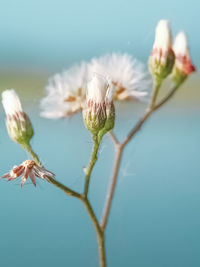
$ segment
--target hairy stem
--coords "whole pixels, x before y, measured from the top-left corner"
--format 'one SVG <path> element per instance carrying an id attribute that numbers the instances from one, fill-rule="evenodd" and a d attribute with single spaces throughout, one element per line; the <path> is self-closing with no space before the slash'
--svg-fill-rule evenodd
<path id="1" fill-rule="evenodd" d="M 93 148 L 89 164 L 85 172 L 85 178 L 84 193 L 85 197 L 87 197 L 89 189 L 90 180 L 92 171 L 95 164 L 97 160 L 97 157 L 100 144 L 101 140 L 98 140 L 97 136 L 93 136 L 93 140 L 94 144 L 93 143 Z"/>

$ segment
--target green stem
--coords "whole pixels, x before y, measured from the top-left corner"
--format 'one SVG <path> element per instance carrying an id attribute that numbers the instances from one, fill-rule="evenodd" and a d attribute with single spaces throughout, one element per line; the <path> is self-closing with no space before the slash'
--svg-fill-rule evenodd
<path id="1" fill-rule="evenodd" d="M 106 257 L 105 242 L 105 236 L 104 231 L 101 235 L 97 235 L 98 242 L 99 258 L 100 267 L 106 267 Z"/>
<path id="2" fill-rule="evenodd" d="M 37 165 L 42 166 L 43 166 L 43 165 L 40 160 L 38 156 L 33 150 L 31 145 L 30 144 L 30 143 L 27 144 L 22 146 L 24 150 L 25 150 L 29 153 L 36 163 Z"/>
<path id="3" fill-rule="evenodd" d="M 63 191 L 68 195 L 75 197 L 82 201 L 88 213 L 96 231 L 97 239 L 98 243 L 99 257 L 100 267 L 106 267 L 106 262 L 105 241 L 105 235 L 103 230 L 102 230 L 97 218 L 89 201 L 87 197 L 88 192 L 91 173 L 94 166 L 97 160 L 97 155 L 100 143 L 103 136 L 99 137 L 95 136 L 93 136 L 94 145 L 91 157 L 88 168 L 87 169 L 85 180 L 85 187 L 84 194 L 82 195 L 71 189 L 67 187 L 53 178 L 49 176 L 47 177 L 52 184 Z M 30 144 L 31 143 L 24 145 L 23 148 L 24 149 L 31 155 L 36 164 L 42 167 L 44 167 L 43 166 L 38 156 L 34 151 Z"/>
<path id="4" fill-rule="evenodd" d="M 158 109 L 165 104 L 168 100 L 172 98 L 172 97 L 176 92 L 177 90 L 180 86 L 180 84 L 176 84 L 178 85 L 175 85 L 165 97 L 156 105 L 155 104 L 154 111 Z"/>
<path id="5" fill-rule="evenodd" d="M 64 185 L 56 180 L 56 179 L 49 176 L 47 176 L 48 180 L 54 185 L 58 188 L 65 192 L 66 194 L 80 199 L 81 198 L 81 194 L 80 194 Z M 30 144 L 27 144 L 22 147 L 32 156 L 32 157 L 36 164 L 40 166 L 40 167 L 44 167 L 43 166 L 38 156 L 33 150 Z"/>
<path id="6" fill-rule="evenodd" d="M 86 170 L 85 175 L 85 179 L 84 192 L 84 196 L 87 197 L 89 189 L 90 179 L 93 168 L 97 160 L 97 156 L 100 144 L 102 138 L 101 137 L 99 141 L 98 138 L 98 137 L 94 135 L 93 138 L 94 145 L 93 143 L 93 148 L 89 164 Z"/>
<path id="7" fill-rule="evenodd" d="M 47 177 L 51 183 L 52 184 L 63 191 L 69 196 L 71 196 L 75 197 L 79 199 L 81 198 L 81 194 L 80 194 L 77 192 L 64 185 L 58 181 L 54 178 L 47 176 Z"/>
<path id="8" fill-rule="evenodd" d="M 104 231 L 100 226 L 99 222 L 98 221 L 91 205 L 87 197 L 82 196 L 81 200 L 87 211 L 94 226 L 96 232 L 98 244 L 99 255 L 99 259 L 100 267 L 106 267 L 106 259 L 105 242 L 105 235 Z"/>
<path id="9" fill-rule="evenodd" d="M 156 82 L 154 88 L 153 94 L 151 102 L 149 106 L 149 109 L 152 109 L 155 105 L 156 101 L 159 91 L 161 84 L 161 83 Z"/>

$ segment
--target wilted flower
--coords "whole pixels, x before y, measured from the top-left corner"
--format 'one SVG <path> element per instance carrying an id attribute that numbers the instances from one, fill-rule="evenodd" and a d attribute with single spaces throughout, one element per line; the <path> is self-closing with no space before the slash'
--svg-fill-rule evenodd
<path id="1" fill-rule="evenodd" d="M 181 32 L 176 36 L 173 48 L 174 49 L 175 57 L 175 62 L 174 67 L 172 73 L 172 77 L 173 81 L 177 84 L 181 84 L 188 76 L 190 73 L 195 71 L 195 68 L 191 61 L 189 54 L 189 48 L 188 50 L 187 40 L 186 36 L 184 32 Z"/>
<path id="2" fill-rule="evenodd" d="M 171 72 L 174 64 L 174 54 L 172 50 L 172 36 L 169 24 L 170 23 L 166 20 L 160 20 L 157 25 L 155 33 L 155 39 L 152 52 L 150 56 L 149 63 L 149 67 L 156 83 L 160 84 L 164 78 L 165 79 Z"/>
<path id="3" fill-rule="evenodd" d="M 67 70 L 60 74 L 56 74 L 56 75 L 49 79 L 49 82 L 46 89 L 47 96 L 41 101 L 41 105 L 42 109 L 41 116 L 48 118 L 53 118 L 53 119 L 65 117 L 73 115 L 78 112 L 81 111 L 85 102 L 85 90 L 84 86 L 87 81 L 87 64 L 83 62 L 78 66 L 75 66 Z"/>
<path id="4" fill-rule="evenodd" d="M 34 134 L 31 122 L 28 116 L 25 112 L 23 112 L 19 97 L 13 89 L 9 90 L 7 90 L 2 93 L 2 102 L 6 115 L 6 123 L 8 132 L 11 139 L 16 142 L 22 145 L 28 145 L 30 141 Z"/>
<path id="5" fill-rule="evenodd" d="M 89 65 L 89 74 L 97 73 L 102 75 L 106 77 L 109 76 L 113 84 L 114 88 L 114 94 L 113 96 L 114 100 L 127 100 L 138 99 L 143 100 L 146 95 L 151 91 L 152 87 L 152 80 L 150 76 L 144 69 L 143 64 L 138 61 L 127 54 L 113 53 L 112 54 L 108 54 L 101 57 L 92 59 Z"/>
<path id="6" fill-rule="evenodd" d="M 8 178 L 8 181 L 11 181 L 19 177 L 23 174 L 24 174 L 22 178 L 21 179 L 21 187 L 22 187 L 28 178 L 29 176 L 34 186 L 36 186 L 36 182 L 35 177 L 36 177 L 49 181 L 48 177 L 53 178 L 54 178 L 55 175 L 51 172 L 42 167 L 38 166 L 33 160 L 27 160 L 22 163 L 22 164 L 18 166 L 14 166 L 12 170 L 7 174 L 1 177 L 4 178 Z"/>
<path id="7" fill-rule="evenodd" d="M 93 135 L 97 135 L 100 131 L 104 131 L 102 135 L 111 130 L 114 126 L 115 113 L 112 99 L 113 97 L 113 86 L 109 82 L 109 81 L 102 76 L 94 74 L 92 79 L 88 82 L 87 86 L 86 97 L 86 106 L 83 112 L 83 116 L 85 124 L 88 129 Z"/>

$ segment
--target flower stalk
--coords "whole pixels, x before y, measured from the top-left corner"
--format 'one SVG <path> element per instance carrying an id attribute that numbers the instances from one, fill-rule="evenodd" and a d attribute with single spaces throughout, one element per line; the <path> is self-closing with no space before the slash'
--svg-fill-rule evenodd
<path id="1" fill-rule="evenodd" d="M 69 196 L 71 196 L 75 197 L 79 199 L 81 198 L 81 194 L 80 194 L 77 192 L 64 185 L 58 181 L 54 178 L 50 177 L 52 176 L 47 176 L 48 179 L 51 184 L 52 184 L 63 191 Z M 31 156 L 36 163 L 37 164 L 42 167 L 43 166 L 38 156 L 34 151 L 31 146 L 31 145 L 27 146 L 24 146 L 24 148 Z"/>
<path id="2" fill-rule="evenodd" d="M 89 188 L 90 180 L 92 171 L 94 166 L 96 162 L 98 157 L 97 157 L 100 144 L 101 140 L 98 140 L 97 136 L 95 134 L 93 137 L 93 148 L 91 156 L 88 167 L 86 168 L 85 173 L 85 179 L 84 192 L 84 196 L 87 197 Z"/>
<path id="3" fill-rule="evenodd" d="M 116 137 L 112 131 L 111 137 L 113 141 L 115 149 L 115 159 L 113 168 L 113 172 L 110 180 L 110 184 L 107 195 L 104 207 L 101 223 L 102 228 L 105 229 L 107 225 L 111 207 L 114 195 L 115 189 L 117 184 L 117 180 L 121 163 L 123 152 L 126 146 L 132 139 L 140 130 L 144 124 L 152 114 L 153 113 L 160 108 L 170 100 L 173 96 L 179 87 L 179 85 L 175 86 L 171 89 L 169 94 L 160 101 L 157 105 L 153 105 L 152 107 L 147 109 L 147 110 L 143 116 L 136 124 L 132 129 L 127 136 L 122 142 L 118 142 Z"/>
<path id="4" fill-rule="evenodd" d="M 28 144 L 24 144 L 23 143 L 22 148 L 28 152 L 37 164 L 37 165 L 42 166 L 43 166 L 43 165 L 38 156 L 34 151 L 30 143 L 26 143 Z"/>
<path id="5" fill-rule="evenodd" d="M 149 107 L 150 110 L 154 108 L 153 107 L 155 106 L 156 101 L 159 91 L 159 90 L 161 86 L 161 84 L 160 83 L 156 83 L 154 88 L 153 93 L 152 99 L 150 104 Z"/>
<path id="6" fill-rule="evenodd" d="M 95 229 L 97 238 L 99 254 L 99 259 L 100 267 L 106 267 L 106 258 L 105 241 L 105 234 L 104 230 L 100 225 L 92 207 L 87 197 L 86 196 L 82 196 L 81 200 L 86 209 L 86 210 L 89 215 Z"/>

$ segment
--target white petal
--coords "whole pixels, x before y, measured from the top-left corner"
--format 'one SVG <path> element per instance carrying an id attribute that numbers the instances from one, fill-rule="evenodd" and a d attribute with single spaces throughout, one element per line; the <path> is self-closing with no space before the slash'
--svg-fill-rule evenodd
<path id="1" fill-rule="evenodd" d="M 109 85 L 107 90 L 106 97 L 106 102 L 110 103 L 111 101 L 112 103 L 114 92 L 114 86 L 110 77 L 107 77 L 108 85 Z"/>
<path id="2" fill-rule="evenodd" d="M 95 73 L 92 78 L 91 81 L 88 82 L 87 87 L 87 100 L 91 99 L 95 101 L 93 102 L 99 103 L 103 102 L 105 99 L 106 94 L 108 87 L 108 83 L 106 79 L 102 76 Z"/>
<path id="3" fill-rule="evenodd" d="M 164 51 L 168 51 L 169 47 L 170 49 L 172 45 L 172 37 L 170 28 L 169 21 L 165 20 L 160 20 L 157 25 L 155 32 L 155 39 L 153 47 L 158 49 L 162 49 Z"/>
<path id="4" fill-rule="evenodd" d="M 2 103 L 5 111 L 7 115 L 13 115 L 17 112 L 22 112 L 22 108 L 20 100 L 14 89 L 9 89 L 11 90 L 5 90 L 2 94 Z"/>
<path id="5" fill-rule="evenodd" d="M 181 55 L 183 56 L 187 54 L 188 53 L 188 49 L 187 40 L 186 36 L 184 32 L 181 32 L 176 36 L 175 41 L 173 47 L 173 49 L 176 55 Z"/>

